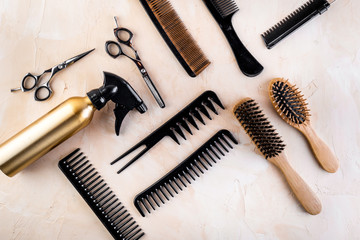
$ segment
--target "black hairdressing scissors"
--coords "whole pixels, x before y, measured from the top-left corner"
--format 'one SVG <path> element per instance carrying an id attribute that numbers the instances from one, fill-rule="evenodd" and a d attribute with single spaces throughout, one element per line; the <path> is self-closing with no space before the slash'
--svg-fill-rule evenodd
<path id="1" fill-rule="evenodd" d="M 36 101 L 43 101 L 47 100 L 51 96 L 53 92 L 50 85 L 50 82 L 55 74 L 71 65 L 79 60 L 84 57 L 95 49 L 86 52 L 78 55 L 67 60 L 62 63 L 44 71 L 43 73 L 39 75 L 35 75 L 31 73 L 26 74 L 22 81 L 21 86 L 21 87 L 15 89 L 11 89 L 11 92 L 19 91 L 20 89 L 23 93 L 24 92 L 30 91 L 36 88 L 35 90 L 34 97 Z M 49 80 L 39 86 L 41 79 L 46 73 L 50 74 Z"/>
<path id="2" fill-rule="evenodd" d="M 128 29 L 119 27 L 115 16 L 116 27 L 117 26 L 114 30 L 114 34 L 118 41 L 119 42 L 111 41 L 107 41 L 105 45 L 105 50 L 111 57 L 116 58 L 122 55 L 126 56 L 134 62 L 138 68 L 144 80 L 151 92 L 160 107 L 163 108 L 165 107 L 165 104 L 153 83 L 148 73 L 143 65 L 141 60 L 138 54 L 137 50 L 134 49 L 132 45 L 133 33 Z M 135 58 L 130 56 L 123 51 L 119 43 L 123 44 L 127 46 L 133 50 Z"/>

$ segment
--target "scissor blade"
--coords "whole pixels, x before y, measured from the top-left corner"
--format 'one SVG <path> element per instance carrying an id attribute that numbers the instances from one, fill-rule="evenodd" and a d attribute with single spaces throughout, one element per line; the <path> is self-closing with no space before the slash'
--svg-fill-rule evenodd
<path id="1" fill-rule="evenodd" d="M 67 67 L 72 64 L 76 62 L 87 55 L 91 52 L 95 50 L 95 48 L 93 49 L 78 55 L 69 59 L 64 62 L 65 67 Z"/>

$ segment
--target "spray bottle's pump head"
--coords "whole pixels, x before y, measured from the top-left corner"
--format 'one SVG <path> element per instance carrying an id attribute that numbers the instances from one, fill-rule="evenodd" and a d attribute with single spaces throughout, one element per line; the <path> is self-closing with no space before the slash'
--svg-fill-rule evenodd
<path id="1" fill-rule="evenodd" d="M 95 107 L 99 110 L 104 107 L 109 100 L 113 101 L 116 105 L 114 112 L 116 118 L 115 125 L 115 131 L 117 135 L 119 135 L 121 124 L 123 120 L 129 111 L 135 108 L 142 114 L 146 112 L 147 108 L 143 101 L 130 84 L 120 77 L 111 73 L 104 72 L 104 83 L 102 87 L 93 90 L 87 93 L 87 95 Z"/>

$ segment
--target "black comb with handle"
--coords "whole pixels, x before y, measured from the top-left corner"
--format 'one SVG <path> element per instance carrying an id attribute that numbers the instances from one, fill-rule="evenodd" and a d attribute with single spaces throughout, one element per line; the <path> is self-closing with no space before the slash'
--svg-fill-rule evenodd
<path id="1" fill-rule="evenodd" d="M 225 156 L 225 152 L 229 152 L 229 149 L 233 149 L 232 144 L 238 144 L 238 143 L 231 133 L 227 130 L 222 130 L 217 133 L 185 160 L 158 181 L 136 196 L 134 200 L 134 204 L 142 216 L 145 217 L 145 210 L 149 213 L 151 213 L 151 209 L 156 210 L 156 206 L 160 207 L 160 203 L 164 204 L 165 200 L 170 201 L 170 196 L 173 197 L 185 188 L 193 181 L 211 167 L 223 156 Z"/>
<path id="2" fill-rule="evenodd" d="M 58 165 L 64 174 L 72 184 L 106 228 L 115 240 L 137 240 L 145 235 L 115 195 L 110 189 L 92 165 L 80 151 L 80 149 L 77 149 L 58 162 Z"/>
<path id="3" fill-rule="evenodd" d="M 217 95 L 212 91 L 206 91 L 173 117 L 152 133 L 147 137 L 134 146 L 111 163 L 111 166 L 140 147 L 145 146 L 145 147 L 141 152 L 128 162 L 125 166 L 120 169 L 117 173 L 120 173 L 137 160 L 162 139 L 166 136 L 171 137 L 176 143 L 180 145 L 180 143 L 176 136 L 175 132 L 184 139 L 186 140 L 186 138 L 181 128 L 182 128 L 189 133 L 192 134 L 189 124 L 193 126 L 197 129 L 199 129 L 196 123 L 195 119 L 199 120 L 204 126 L 205 123 L 200 113 L 201 113 L 211 120 L 212 119 L 207 109 L 209 109 L 217 115 L 218 114 L 213 103 L 224 109 L 224 107 L 221 102 Z"/>
<path id="4" fill-rule="evenodd" d="M 252 55 L 243 44 L 237 35 L 235 31 L 231 21 L 234 14 L 239 10 L 234 0 L 203 0 L 203 1 L 219 25 L 227 39 L 232 49 L 238 64 L 243 74 L 249 77 L 254 77 L 261 73 L 263 69 L 263 67 Z"/>
<path id="5" fill-rule="evenodd" d="M 313 18 L 325 12 L 335 0 L 328 0 L 330 1 L 322 0 L 310 0 L 296 10 L 264 33 L 263 32 L 262 37 L 268 49 L 270 49 L 283 39 L 289 35 L 297 29 Z"/>

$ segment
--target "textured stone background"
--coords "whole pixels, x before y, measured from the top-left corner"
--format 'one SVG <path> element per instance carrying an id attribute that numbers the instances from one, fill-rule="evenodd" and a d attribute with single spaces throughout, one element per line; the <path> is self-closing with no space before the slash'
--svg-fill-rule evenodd
<path id="1" fill-rule="evenodd" d="M 270 51 L 264 47 L 260 34 L 303 3 L 299 0 L 235 0 L 241 10 L 232 18 L 236 31 L 248 48 L 266 68 L 257 78 L 247 78 L 240 72 L 226 39 L 201 0 L 171 1 L 186 25 L 212 63 L 199 77 L 192 79 L 182 69 L 156 30 L 138 1 L 120 0 L 95 1 L 91 0 L 1 0 L 0 5 L 0 94 L 2 103 L 0 109 L 0 142 L 4 141 L 70 96 L 83 96 L 88 91 L 101 85 L 103 80 L 102 71 L 113 72 L 127 79 L 143 98 L 149 108 L 146 114 L 141 115 L 134 111 L 125 118 L 119 138 L 114 133 L 113 104 L 96 114 L 91 125 L 13 178 L 0 174 L 0 239 L 55 239 L 64 240 L 87 239 L 111 239 L 111 237 L 57 167 L 58 160 L 77 147 L 81 147 L 147 234 L 143 239 L 205 239 L 209 240 L 262 239 L 357 239 L 360 232 L 360 161 L 360 80 L 360 1 L 339 0 L 322 16 L 317 18 Z M 292 165 L 318 195 L 323 205 L 323 212 L 315 217 L 307 214 L 296 201 L 279 171 L 254 151 L 254 147 L 231 113 L 233 105 L 243 97 L 252 97 L 258 101 L 287 144 L 286 151 Z M 223 128 L 229 129 L 241 143 L 221 162 L 175 198 L 146 218 L 141 217 L 132 204 L 134 196 L 166 173 L 189 155 L 216 131 Z M 167 138 L 119 176 L 115 173 L 125 162 L 110 166 L 111 161 L 155 129 L 208 88 L 217 92 L 227 109 L 204 127 L 179 146 Z M 279 118 L 273 109 L 267 95 L 268 82 L 275 77 L 284 77 L 297 84 L 308 100 L 312 115 L 311 120 L 315 129 L 339 158 L 341 166 L 337 173 L 329 174 L 319 167 L 302 135 Z M 133 63 L 125 58 L 114 60 L 104 52 L 105 40 L 115 40 L 112 31 L 115 25 L 112 16 L 118 16 L 121 26 L 129 28 L 135 33 L 134 44 L 167 105 L 165 109 L 158 108 Z M 52 84 L 55 94 L 46 102 L 34 102 L 32 93 L 10 93 L 10 88 L 18 87 L 23 76 L 29 72 L 37 73 L 66 59 L 94 47 L 96 51 L 56 76 Z"/>

